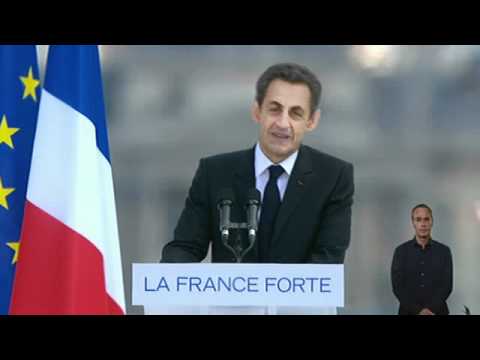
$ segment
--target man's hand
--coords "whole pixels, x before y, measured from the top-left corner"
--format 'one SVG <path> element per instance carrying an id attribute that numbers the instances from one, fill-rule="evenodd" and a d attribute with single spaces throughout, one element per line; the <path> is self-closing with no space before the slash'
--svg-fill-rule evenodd
<path id="1" fill-rule="evenodd" d="M 425 308 L 421 310 L 419 314 L 420 315 L 435 315 L 430 309 L 426 308 Z"/>

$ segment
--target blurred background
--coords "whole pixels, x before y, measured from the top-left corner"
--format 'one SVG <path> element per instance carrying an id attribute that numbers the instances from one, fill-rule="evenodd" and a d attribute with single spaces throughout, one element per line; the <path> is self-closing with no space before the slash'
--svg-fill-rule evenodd
<path id="1" fill-rule="evenodd" d="M 423 46 L 358 45 L 346 46 L 134 46 L 101 46 L 104 87 L 116 197 L 128 314 L 143 314 L 143 308 L 131 306 L 131 264 L 135 262 L 158 262 L 163 245 L 170 241 L 200 157 L 242 149 L 255 145 L 257 129 L 250 116 L 256 80 L 265 69 L 274 63 L 289 61 L 304 64 L 316 73 L 323 85 L 322 118 L 316 131 L 306 136 L 305 143 L 353 163 L 355 168 L 355 187 L 351 244 L 345 260 L 346 296 L 345 305 L 338 314 L 396 314 L 399 305 L 391 290 L 390 267 L 395 246 L 414 237 L 409 210 L 422 201 L 432 206 L 434 218 L 433 237 L 451 247 L 454 264 L 454 289 L 448 301 L 451 314 L 462 314 L 464 304 L 475 314 L 480 313 L 480 289 L 478 259 L 480 252 L 480 140 L 480 46 L 447 45 Z M 44 68 L 48 46 L 39 46 L 40 66 Z"/>

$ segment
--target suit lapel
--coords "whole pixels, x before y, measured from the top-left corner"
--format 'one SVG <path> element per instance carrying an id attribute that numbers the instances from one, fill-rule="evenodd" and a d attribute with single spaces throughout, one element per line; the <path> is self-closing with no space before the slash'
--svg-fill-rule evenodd
<path id="1" fill-rule="evenodd" d="M 248 189 L 255 186 L 254 159 L 254 149 L 249 149 L 244 152 L 239 160 L 238 164 L 234 164 L 235 168 L 234 179 L 234 189 L 236 194 L 239 198 L 235 199 L 241 207 L 245 202 L 245 197 Z"/>
<path id="2" fill-rule="evenodd" d="M 311 181 L 313 172 L 311 160 L 307 149 L 302 145 L 299 150 L 299 154 L 288 183 L 284 197 L 278 213 L 274 228 L 272 243 L 273 245 L 277 242 L 283 228 L 302 198 Z"/>

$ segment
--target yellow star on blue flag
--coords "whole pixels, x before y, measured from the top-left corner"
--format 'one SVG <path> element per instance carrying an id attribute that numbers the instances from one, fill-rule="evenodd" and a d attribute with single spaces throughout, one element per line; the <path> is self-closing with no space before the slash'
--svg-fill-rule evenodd
<path id="1" fill-rule="evenodd" d="M 5 244 L 14 251 L 14 255 L 13 255 L 11 264 L 13 265 L 14 264 L 17 262 L 18 258 L 19 247 L 20 243 L 18 241 L 16 242 L 9 242 Z"/>
<path id="2" fill-rule="evenodd" d="M 39 80 L 34 78 L 32 70 L 32 69 L 31 65 L 28 70 L 28 75 L 26 76 L 20 76 L 20 80 L 21 80 L 24 86 L 23 100 L 29 96 L 35 101 L 37 101 L 36 92 L 36 88 L 39 86 L 40 82 Z"/>
<path id="3" fill-rule="evenodd" d="M 16 190 L 14 189 L 16 188 L 4 187 L 2 182 L 2 178 L 0 176 L 0 206 L 8 210 L 8 204 L 7 197 Z"/>
<path id="4" fill-rule="evenodd" d="M 0 315 L 8 313 L 17 261 L 21 261 L 19 254 L 20 240 L 24 209 L 26 198 L 26 192 L 38 111 L 38 106 L 40 95 L 40 85 L 36 49 L 36 45 L 0 45 Z"/>
<path id="5" fill-rule="evenodd" d="M 4 143 L 12 149 L 14 148 L 13 142 L 12 139 L 12 135 L 13 135 L 19 131 L 20 129 L 12 127 L 9 127 L 6 116 L 4 114 L 0 122 L 0 144 Z"/>

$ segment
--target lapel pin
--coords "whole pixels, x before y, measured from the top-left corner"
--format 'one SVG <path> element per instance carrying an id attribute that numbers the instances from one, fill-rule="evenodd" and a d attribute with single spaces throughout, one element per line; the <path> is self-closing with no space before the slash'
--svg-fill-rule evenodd
<path id="1" fill-rule="evenodd" d="M 297 184 L 300 186 L 304 186 L 304 183 L 300 180 L 298 180 Z"/>

